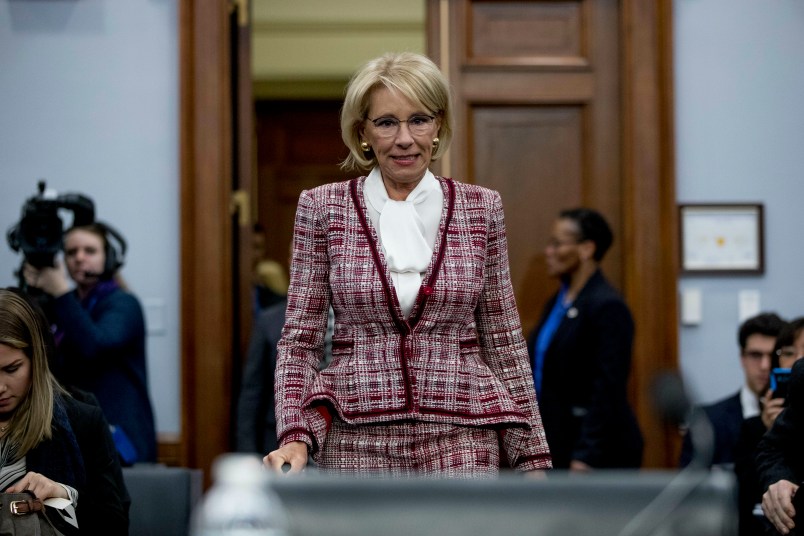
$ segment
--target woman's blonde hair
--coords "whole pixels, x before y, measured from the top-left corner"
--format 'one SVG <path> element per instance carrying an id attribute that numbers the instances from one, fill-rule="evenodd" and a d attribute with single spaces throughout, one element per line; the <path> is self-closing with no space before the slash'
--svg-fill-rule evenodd
<path id="1" fill-rule="evenodd" d="M 10 421 L 8 438 L 15 447 L 14 458 L 18 459 L 43 440 L 50 438 L 53 415 L 54 395 L 65 393 L 51 373 L 48 364 L 48 356 L 53 348 L 52 337 L 44 315 L 28 298 L 19 292 L 7 289 L 0 289 L 0 343 L 23 352 L 31 360 L 31 385 L 27 394 L 16 409 Z"/>
<path id="2" fill-rule="evenodd" d="M 354 74 L 347 87 L 343 107 L 341 111 L 341 132 L 342 138 L 350 153 L 341 165 L 342 169 L 368 171 L 376 165 L 376 159 L 373 151 L 364 152 L 361 147 L 360 131 L 367 117 L 372 91 L 381 86 L 403 95 L 414 103 L 425 108 L 440 120 L 440 127 L 437 135 L 439 142 L 432 155 L 432 160 L 436 160 L 442 156 L 449 146 L 452 136 L 452 120 L 451 97 L 447 80 L 436 65 L 428 58 L 420 54 L 408 52 L 389 53 L 368 62 Z"/>
<path id="3" fill-rule="evenodd" d="M 279 295 L 286 295 L 288 290 L 289 284 L 288 277 L 285 269 L 279 262 L 269 259 L 265 259 L 258 262 L 255 270 L 255 274 L 258 284 L 267 288 Z"/>

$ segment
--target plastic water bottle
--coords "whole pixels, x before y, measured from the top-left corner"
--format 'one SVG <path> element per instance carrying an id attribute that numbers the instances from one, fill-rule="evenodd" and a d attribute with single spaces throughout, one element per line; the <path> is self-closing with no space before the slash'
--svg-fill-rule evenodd
<path id="1" fill-rule="evenodd" d="M 268 472 L 263 468 L 261 460 L 258 456 L 246 454 L 226 454 L 216 458 L 213 467 L 213 484 L 193 513 L 190 530 L 191 536 L 289 536 L 287 515 L 278 496 L 270 489 Z"/>

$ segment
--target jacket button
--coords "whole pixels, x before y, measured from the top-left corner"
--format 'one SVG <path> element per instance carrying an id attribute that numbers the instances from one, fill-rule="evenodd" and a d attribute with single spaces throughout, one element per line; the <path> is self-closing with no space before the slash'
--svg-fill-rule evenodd
<path id="1" fill-rule="evenodd" d="M 425 285 L 426 286 L 422 286 L 422 291 L 425 296 L 429 296 L 433 294 L 433 288 Z"/>

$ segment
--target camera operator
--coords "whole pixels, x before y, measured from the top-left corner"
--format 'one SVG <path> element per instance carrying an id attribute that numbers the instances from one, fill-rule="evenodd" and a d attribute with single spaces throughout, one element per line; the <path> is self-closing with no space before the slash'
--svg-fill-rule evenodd
<path id="1" fill-rule="evenodd" d="M 57 361 L 54 365 L 54 372 L 62 383 L 87 391 L 95 395 L 109 423 L 114 427 L 113 437 L 124 464 L 156 461 L 156 444 L 154 420 L 147 387 L 145 324 L 142 308 L 136 297 L 128 291 L 118 273 L 125 250 L 125 240 L 109 226 L 96 222 L 92 224 L 72 227 L 64 235 L 64 261 L 56 259 L 55 266 L 38 268 L 27 262 L 23 265 L 22 274 L 27 285 L 37 288 L 53 298 L 49 308 L 53 318 L 57 348 Z M 75 285 L 74 289 L 64 271 L 64 265 Z"/>

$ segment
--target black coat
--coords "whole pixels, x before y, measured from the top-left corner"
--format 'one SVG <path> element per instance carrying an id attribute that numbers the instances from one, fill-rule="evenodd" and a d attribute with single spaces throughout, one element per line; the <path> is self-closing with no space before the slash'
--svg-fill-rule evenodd
<path id="1" fill-rule="evenodd" d="M 571 460 L 580 460 L 595 468 L 634 468 L 641 466 L 643 441 L 636 419 L 627 399 L 627 385 L 630 368 L 634 326 L 630 311 L 621 297 L 598 270 L 580 292 L 555 333 L 544 359 L 541 396 L 538 402 L 547 439 L 555 468 L 567 468 Z M 556 300 L 557 294 L 546 305 L 540 322 L 529 339 L 528 347 L 533 361 L 534 344 L 540 330 Z"/>
<path id="2" fill-rule="evenodd" d="M 767 430 L 760 415 L 743 420 L 739 439 L 733 450 L 734 456 L 734 470 L 737 480 L 739 524 L 739 536 L 767 534 L 765 527 L 768 522 L 754 515 L 754 507 L 761 502 L 762 498 L 758 476 L 754 459 L 759 442 Z"/>
<path id="3" fill-rule="evenodd" d="M 766 491 L 769 486 L 783 479 L 800 485 L 804 479 L 804 359 L 800 359 L 795 364 L 792 369 L 786 408 L 779 414 L 772 427 L 761 439 L 757 449 L 756 460 L 762 492 Z"/>
<path id="4" fill-rule="evenodd" d="M 40 473 L 52 480 L 75 487 L 79 494 L 76 512 L 81 534 L 103 534 L 115 536 L 128 534 L 128 515 L 130 500 L 123 478 L 116 451 L 106 421 L 100 408 L 68 397 L 62 397 L 61 402 L 69 423 L 68 427 L 55 423 L 53 437 L 42 442 L 26 454 L 27 470 Z M 78 452 L 73 451 L 77 444 Z"/>
<path id="5" fill-rule="evenodd" d="M 277 448 L 276 425 L 274 394 L 274 375 L 277 357 L 277 347 L 285 320 L 285 313 L 287 300 L 283 298 L 280 302 L 275 304 L 264 310 L 259 314 L 252 329 L 237 407 L 237 429 L 236 436 L 237 450 L 241 452 L 253 452 L 265 454 Z"/>

